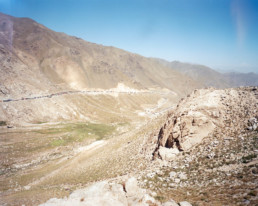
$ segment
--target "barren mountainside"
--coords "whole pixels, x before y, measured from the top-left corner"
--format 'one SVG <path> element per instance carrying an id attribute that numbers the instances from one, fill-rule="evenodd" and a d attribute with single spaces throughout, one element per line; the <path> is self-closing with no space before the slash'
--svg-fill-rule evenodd
<path id="1" fill-rule="evenodd" d="M 194 88 L 202 86 L 193 80 L 150 59 L 112 47 L 108 47 L 87 42 L 79 38 L 56 32 L 49 29 L 28 18 L 17 18 L 1 14 L 0 13 L 1 73 L 4 74 L 1 78 L 1 89 L 7 93 L 28 93 L 27 89 L 40 89 L 44 90 L 49 89 L 56 89 L 56 87 L 77 89 L 92 88 L 101 88 L 106 89 L 116 87 L 119 82 L 123 82 L 127 86 L 135 88 L 153 88 L 157 87 L 170 89 L 178 93 L 186 94 Z"/>
<path id="2" fill-rule="evenodd" d="M 243 76 L 236 74 L 221 74 L 207 67 L 144 57 L 117 48 L 104 46 L 88 42 L 76 37 L 53 31 L 29 18 L 16 18 L 0 13 L 0 193 L 0 205 L 53 206 L 63 205 L 122 206 L 185 206 L 258 205 L 258 144 L 258 86 L 227 88 L 232 86 L 257 84 L 256 74 L 247 74 Z"/>
<path id="3" fill-rule="evenodd" d="M 170 62 L 163 60 L 159 59 L 155 59 L 162 64 L 191 78 L 199 82 L 203 85 L 207 87 L 226 88 L 231 87 L 230 82 L 220 73 L 208 67 L 201 65 L 196 64 L 184 63 L 178 61 L 174 61 Z"/>
<path id="4" fill-rule="evenodd" d="M 236 87 L 243 86 L 257 86 L 258 84 L 258 77 L 256 73 L 239 73 L 235 72 L 227 73 L 221 73 L 203 65 L 186 63 L 175 61 L 170 62 L 160 59 L 155 59 L 162 64 L 191 78 L 199 82 L 203 85 L 207 87 L 224 88 Z"/>
<path id="5" fill-rule="evenodd" d="M 106 121 L 113 122 L 125 116 L 123 121 L 130 121 L 134 119 L 131 114 L 138 116 L 146 115 L 145 108 L 161 108 L 169 107 L 194 89 L 203 86 L 197 82 L 151 59 L 119 49 L 112 47 L 108 47 L 88 42 L 76 37 L 53 31 L 29 18 L 16 18 L 0 13 L 0 69 L 1 73 L 0 80 L 0 100 L 8 102 L 1 105 L 0 110 L 1 120 L 11 124 L 17 124 L 41 122 L 72 121 Z M 129 93 L 135 93 L 135 91 L 143 93 L 132 99 Z M 118 98 L 113 95 L 122 94 Z M 130 110 L 129 116 L 125 115 Z"/>

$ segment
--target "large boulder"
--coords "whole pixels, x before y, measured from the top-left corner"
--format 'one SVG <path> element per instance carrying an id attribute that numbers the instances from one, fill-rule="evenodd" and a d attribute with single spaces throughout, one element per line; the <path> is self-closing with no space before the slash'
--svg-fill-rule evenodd
<path id="1" fill-rule="evenodd" d="M 159 156 L 160 156 L 162 160 L 170 161 L 174 159 L 175 157 L 179 152 L 180 151 L 176 148 L 172 148 L 160 147 L 159 150 Z"/>
<path id="2" fill-rule="evenodd" d="M 180 206 L 173 200 L 169 200 L 171 201 L 168 201 L 162 204 L 162 206 Z"/>
<path id="3" fill-rule="evenodd" d="M 110 183 L 107 181 L 103 181 L 92 185 L 86 188 L 77 190 L 73 192 L 70 196 L 62 199 L 53 198 L 49 200 L 45 203 L 40 205 L 41 206 L 97 206 L 140 206 L 159 205 L 161 204 L 152 197 L 146 193 L 146 190 L 140 188 L 137 184 L 137 180 L 134 178 L 129 178 L 124 185 L 114 183 Z"/>
<path id="4" fill-rule="evenodd" d="M 151 203 L 153 204 L 156 202 L 155 199 L 146 193 L 146 190 L 142 189 L 138 186 L 138 182 L 137 182 L 136 178 L 132 177 L 125 182 L 125 190 L 127 198 L 128 204 L 128 206 L 147 206 L 151 204 Z"/>
<path id="5" fill-rule="evenodd" d="M 228 89 L 224 90 L 206 89 L 197 90 L 195 91 L 185 99 L 182 99 L 177 106 L 177 108 L 168 115 L 166 121 L 157 134 L 156 146 L 153 154 L 154 158 L 158 156 L 165 160 L 172 160 L 175 155 L 170 152 L 169 148 L 176 148 L 180 151 L 186 151 L 196 145 L 201 143 L 205 137 L 212 136 L 216 136 L 221 131 L 223 131 L 223 136 L 236 136 L 236 132 L 240 133 L 247 125 L 247 129 L 253 131 L 258 130 L 257 106 L 258 102 L 258 93 L 256 88 L 254 89 L 246 87 L 248 88 Z"/>
<path id="6" fill-rule="evenodd" d="M 192 206 L 189 202 L 185 201 L 181 201 L 183 202 L 179 202 L 179 206 Z"/>
<path id="7" fill-rule="evenodd" d="M 119 184 L 110 184 L 106 181 L 104 181 L 92 185 L 92 186 L 82 189 L 74 191 L 68 198 L 61 199 L 53 198 L 49 200 L 45 203 L 40 205 L 43 206 L 60 206 L 58 205 L 67 206 L 75 205 L 78 206 L 86 206 L 84 205 L 91 206 L 123 206 L 128 205 L 125 193 L 123 190 L 123 186 Z"/>

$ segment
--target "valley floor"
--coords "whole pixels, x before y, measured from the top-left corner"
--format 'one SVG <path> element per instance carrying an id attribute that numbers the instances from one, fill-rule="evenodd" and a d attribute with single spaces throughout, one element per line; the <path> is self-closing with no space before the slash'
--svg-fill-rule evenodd
<path id="1" fill-rule="evenodd" d="M 160 202 L 164 202 L 172 198 L 178 202 L 185 200 L 191 202 L 193 206 L 224 205 L 258 205 L 258 191 L 257 172 L 258 168 L 257 147 L 258 131 L 248 130 L 242 126 L 247 124 L 247 119 L 241 119 L 241 123 L 229 120 L 238 120 L 238 109 L 247 109 L 245 101 L 249 101 L 252 110 L 257 103 L 254 95 L 253 102 L 243 97 L 240 104 L 232 99 L 237 97 L 236 92 L 230 90 L 223 93 L 213 90 L 212 97 L 225 103 L 225 107 L 225 116 L 221 116 L 224 127 L 215 127 L 214 131 L 203 138 L 202 142 L 180 153 L 172 160 L 164 161 L 159 158 L 153 159 L 153 153 L 157 147 L 159 131 L 171 114 L 166 114 L 168 107 L 158 107 L 158 115 L 141 116 L 133 122 L 104 122 L 100 123 L 87 121 L 81 122 L 39 122 L 18 127 L 10 128 L 2 127 L 0 131 L 1 168 L 0 179 L 0 205 L 37 205 L 45 202 L 53 197 L 62 198 L 69 195 L 74 190 L 87 187 L 93 183 L 105 180 L 116 183 L 122 184 L 130 177 L 136 177 L 140 186 L 152 191 L 153 197 Z M 185 100 L 180 102 L 181 107 L 190 104 L 191 112 L 186 112 L 179 107 L 169 112 L 183 111 L 178 118 L 190 118 L 192 123 L 192 117 L 187 115 L 192 114 L 193 109 L 191 100 L 199 102 L 196 96 L 190 96 Z M 214 115 L 214 107 L 209 114 L 209 107 L 198 108 L 207 115 Z M 206 96 L 211 97 L 207 89 L 199 92 L 202 98 Z M 237 94 L 248 93 L 244 90 L 239 90 Z M 235 102 L 235 106 L 228 104 L 229 100 Z M 250 115 L 254 115 L 257 111 L 251 110 Z M 216 102 L 209 98 L 211 104 Z M 210 119 L 218 119 L 218 116 Z M 225 94 L 229 95 L 225 98 Z"/>

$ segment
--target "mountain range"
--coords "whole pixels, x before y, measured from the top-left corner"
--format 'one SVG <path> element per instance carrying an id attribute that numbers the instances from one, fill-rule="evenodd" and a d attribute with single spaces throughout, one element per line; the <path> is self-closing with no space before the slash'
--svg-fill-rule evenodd
<path id="1" fill-rule="evenodd" d="M 95 44 L 73 36 L 53 31 L 29 18 L 17 18 L 0 13 L 0 178 L 0 205 L 95 205 L 142 205 L 173 206 L 194 205 L 254 205 L 257 201 L 257 140 L 258 118 L 257 114 L 258 94 L 258 87 L 230 88 L 242 86 L 257 85 L 257 74 L 251 73 L 247 74 L 233 73 L 222 74 L 206 66 L 145 57 L 116 48 Z"/>
<path id="2" fill-rule="evenodd" d="M 37 93 L 41 90 L 48 90 L 73 89 L 98 88 L 107 89 L 116 87 L 118 83 L 122 82 L 129 87 L 140 89 L 153 88 L 165 88 L 181 94 L 187 94 L 193 89 L 208 86 L 222 88 L 245 85 L 257 85 L 257 74 L 222 74 L 205 66 L 178 62 L 178 61 L 169 62 L 159 59 L 148 58 L 116 48 L 99 45 L 85 41 L 77 37 L 69 36 L 63 33 L 55 32 L 36 22 L 28 18 L 16 18 L 0 13 L 0 27 L 1 75 L 1 83 L 0 88 L 3 94 L 17 95 L 22 94 Z"/>

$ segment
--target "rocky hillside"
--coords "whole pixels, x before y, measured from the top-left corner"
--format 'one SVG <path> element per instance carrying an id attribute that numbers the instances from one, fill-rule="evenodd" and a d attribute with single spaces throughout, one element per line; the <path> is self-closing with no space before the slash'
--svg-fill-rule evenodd
<path id="1" fill-rule="evenodd" d="M 177 93 L 185 94 L 194 88 L 202 86 L 193 80 L 150 59 L 112 47 L 108 47 L 88 42 L 76 37 L 65 35 L 67 34 L 55 32 L 32 20 L 27 18 L 17 18 L 5 15 L 0 13 L 0 32 L 1 84 L 2 95 L 7 95 L 36 93 L 39 90 L 47 90 L 65 88 L 79 89 L 92 88 L 98 88 L 107 89 L 116 87 L 118 83 L 123 82 L 127 87 L 138 88 L 165 88 L 170 89 Z"/>
<path id="2" fill-rule="evenodd" d="M 206 66 L 202 65 L 186 63 L 183 63 L 178 61 L 174 61 L 170 62 L 160 59 L 155 60 L 166 66 L 170 68 L 183 74 L 184 75 L 189 77 L 199 82 L 203 85 L 207 87 L 225 88 L 232 87 L 232 86 L 228 80 L 220 73 Z"/>
<path id="3" fill-rule="evenodd" d="M 154 159 L 161 160 L 163 167 L 156 167 L 156 170 L 150 170 L 142 175 L 143 184 L 144 186 L 157 192 L 159 196 L 165 200 L 177 196 L 187 198 L 190 202 L 194 202 L 198 205 L 255 205 L 258 203 L 257 178 L 258 161 L 257 157 L 258 119 L 258 87 L 247 87 L 249 88 L 218 90 L 213 89 L 197 90 L 179 103 L 176 110 L 168 115 L 166 122 L 151 140 L 153 142 L 157 142 L 156 147 L 148 144 L 147 148 L 152 148 L 149 152 L 154 151 L 153 155 Z"/>
<path id="4" fill-rule="evenodd" d="M 17 18 L 0 14 L 0 154 L 0 205 L 74 205 L 161 205 L 165 206 L 214 205 L 257 205 L 257 169 L 257 153 L 258 87 L 253 87 L 219 90 L 213 88 L 193 90 L 205 86 L 228 87 L 228 84 L 220 74 L 203 67 L 198 72 L 189 65 L 183 74 L 169 65 L 115 48 L 102 46 L 60 33 L 52 31 L 29 18 Z M 185 96 L 178 105 L 173 106 L 180 98 Z"/>
<path id="5" fill-rule="evenodd" d="M 224 88 L 234 87 L 247 86 L 257 86 L 258 84 L 258 75 L 255 73 L 238 73 L 234 72 L 228 73 L 221 73 L 203 65 L 193 64 L 176 61 L 169 62 L 161 59 L 155 59 L 162 64 L 191 78 L 201 83 L 205 86 L 207 87 Z"/>
<path id="6" fill-rule="evenodd" d="M 157 200 L 156 200 L 151 196 L 150 192 L 143 189 L 139 187 L 136 178 L 132 177 L 122 184 L 112 183 L 105 181 L 100 182 L 92 185 L 90 187 L 75 191 L 67 198 L 61 199 L 54 198 L 39 206 L 55 206 L 59 205 L 68 206 L 72 205 L 85 206 L 119 206 L 152 206 L 191 206 L 191 204 L 185 201 L 181 201 L 178 205 L 173 199 L 162 204 Z"/>
<path id="7" fill-rule="evenodd" d="M 193 145 L 201 143 L 203 138 L 214 132 L 215 129 L 226 130 L 222 133 L 226 136 L 237 136 L 241 131 L 249 118 L 257 116 L 257 98 L 258 92 L 256 87 L 252 88 L 246 89 L 210 90 L 212 89 L 201 90 L 196 90 L 185 99 L 181 100 L 175 112 L 170 114 L 170 116 L 165 124 L 161 129 L 159 133 L 159 146 L 169 148 L 176 148 L 179 150 L 187 150 L 193 146 Z M 228 130 L 224 128 L 229 127 Z"/>
<path id="8" fill-rule="evenodd" d="M 136 120 L 138 116 L 146 116 L 146 110 L 150 111 L 154 108 L 166 108 L 176 103 L 179 99 L 202 85 L 188 77 L 161 64 L 148 58 L 112 47 L 108 47 L 88 42 L 76 37 L 53 31 L 29 18 L 16 18 L 0 13 L 0 121 L 6 122 L 6 124 L 23 125 L 27 123 L 44 122 L 77 121 L 88 121 L 115 122 Z M 140 90 L 139 95 L 130 96 Z"/>
<path id="9" fill-rule="evenodd" d="M 159 115 L 147 121 L 140 121 L 132 125 L 116 125 L 110 126 L 90 124 L 59 125 L 49 129 L 47 124 L 42 128 L 32 128 L 20 131 L 20 137 L 16 135 L 19 131 L 2 133 L 4 144 L 1 149 L 3 156 L 1 164 L 3 169 L 0 178 L 2 189 L 0 204 L 4 203 L 33 205 L 45 203 L 45 205 L 59 205 L 67 202 L 82 205 L 87 204 L 91 201 L 92 205 L 105 205 L 106 201 L 115 202 L 119 205 L 179 205 L 197 205 L 201 206 L 218 205 L 257 205 L 257 123 L 258 87 L 249 87 L 227 90 L 205 89 L 197 90 L 183 100 L 166 115 Z M 99 129 L 106 131 L 103 139 L 94 143 L 89 137 L 100 136 Z M 137 194 L 128 192 L 128 180 L 133 189 Z M 138 182 L 129 180 L 132 176 L 136 178 Z M 87 131 L 88 137 L 84 137 L 83 131 Z M 85 147 L 85 141 L 93 143 Z M 77 140 L 69 144 L 72 139 Z M 116 131 L 114 127 L 118 127 Z"/>

